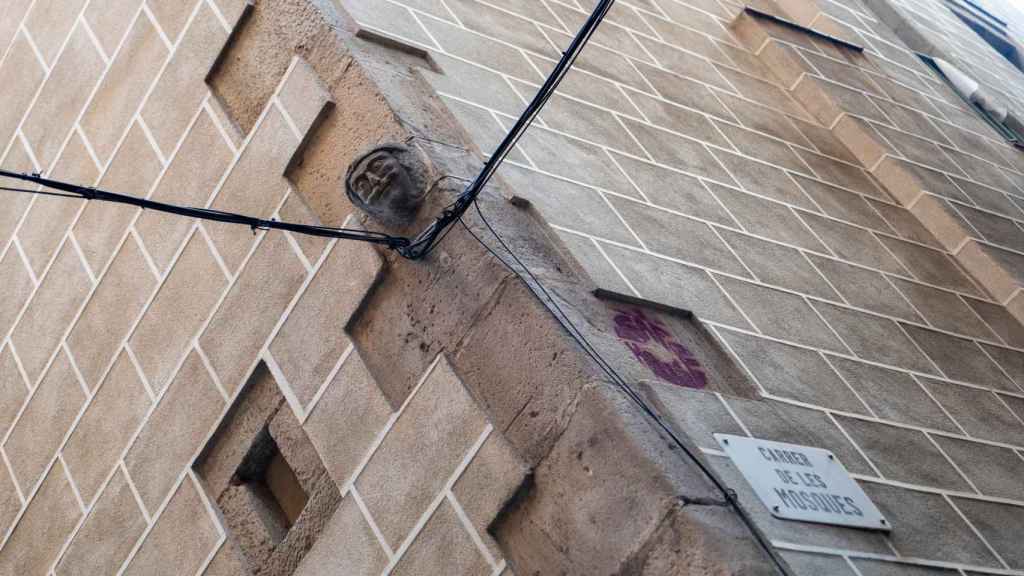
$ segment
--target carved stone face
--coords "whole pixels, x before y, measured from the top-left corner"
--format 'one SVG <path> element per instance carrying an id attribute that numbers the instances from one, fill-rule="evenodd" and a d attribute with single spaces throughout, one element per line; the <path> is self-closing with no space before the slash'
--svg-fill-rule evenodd
<path id="1" fill-rule="evenodd" d="M 349 170 L 346 180 L 346 191 L 351 201 L 370 215 L 384 221 L 393 221 L 407 220 L 415 213 L 423 199 L 425 192 L 417 186 L 410 171 L 413 168 L 403 163 L 403 158 L 408 162 L 412 153 L 402 147 L 387 146 L 374 149 L 353 163 Z"/>

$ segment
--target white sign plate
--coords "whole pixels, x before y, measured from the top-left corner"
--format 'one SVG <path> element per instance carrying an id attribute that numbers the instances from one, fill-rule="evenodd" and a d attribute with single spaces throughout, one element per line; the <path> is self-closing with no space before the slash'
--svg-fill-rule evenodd
<path id="1" fill-rule="evenodd" d="M 830 524 L 889 531 L 891 527 L 881 513 L 834 455 L 823 449 L 723 434 L 715 434 L 716 439 L 761 500 L 776 518 Z"/>

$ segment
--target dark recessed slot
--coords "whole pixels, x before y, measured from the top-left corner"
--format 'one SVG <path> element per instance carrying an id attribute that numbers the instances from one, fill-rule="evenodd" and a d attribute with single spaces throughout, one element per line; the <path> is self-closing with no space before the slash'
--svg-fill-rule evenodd
<path id="1" fill-rule="evenodd" d="M 237 470 L 233 479 L 234 484 L 245 487 L 249 492 L 254 511 L 264 524 L 275 543 L 280 542 L 298 519 L 307 502 L 308 498 L 295 473 L 281 453 L 275 441 L 265 428 L 258 435 L 248 453 Z"/>

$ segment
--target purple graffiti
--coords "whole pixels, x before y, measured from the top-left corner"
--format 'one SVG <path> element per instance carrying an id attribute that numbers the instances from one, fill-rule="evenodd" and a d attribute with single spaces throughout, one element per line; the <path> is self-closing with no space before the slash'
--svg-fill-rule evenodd
<path id="1" fill-rule="evenodd" d="M 667 382 L 687 388 L 702 389 L 707 386 L 706 375 L 700 363 L 686 347 L 679 343 L 659 320 L 648 318 L 640 309 L 620 309 L 614 320 L 616 334 L 631 351 L 635 357 L 659 378 Z"/>

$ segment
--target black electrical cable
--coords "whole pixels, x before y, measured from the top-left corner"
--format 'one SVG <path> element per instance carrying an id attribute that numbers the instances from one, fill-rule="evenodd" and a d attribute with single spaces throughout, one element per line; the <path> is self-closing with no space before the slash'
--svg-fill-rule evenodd
<path id="1" fill-rule="evenodd" d="M 487 161 L 481 171 L 474 180 L 453 203 L 446 207 L 440 216 L 425 230 L 413 240 L 410 246 L 398 249 L 399 253 L 404 257 L 415 260 L 429 255 L 449 228 L 460 219 L 484 189 L 500 166 L 511 152 L 556 90 L 615 2 L 615 0 L 601 0 L 588 18 L 521 116 Z"/>
<path id="2" fill-rule="evenodd" d="M 55 192 L 8 187 L 0 187 L 0 191 L 5 191 L 55 196 L 132 205 L 145 209 L 212 221 L 250 226 L 253 230 L 275 229 L 316 236 L 361 241 L 382 245 L 396 250 L 407 247 L 410 243 L 409 239 L 390 236 L 386 234 L 355 229 L 335 228 L 277 221 L 208 209 L 180 206 L 63 182 L 42 177 L 37 174 L 23 174 L 0 169 L 0 176 L 30 182 L 61 191 Z"/>
<path id="3" fill-rule="evenodd" d="M 786 565 L 779 559 L 769 541 L 757 528 L 752 518 L 739 502 L 735 491 L 729 487 L 682 440 L 661 416 L 614 368 L 600 353 L 572 321 L 546 287 L 521 260 L 485 217 L 477 201 L 472 203 L 482 222 L 519 268 L 514 267 L 478 236 L 460 216 L 458 221 L 474 239 L 509 270 L 518 277 L 545 306 L 548 311 L 624 394 L 647 415 L 698 468 L 723 495 L 779 571 L 785 576 L 789 574 Z"/>

